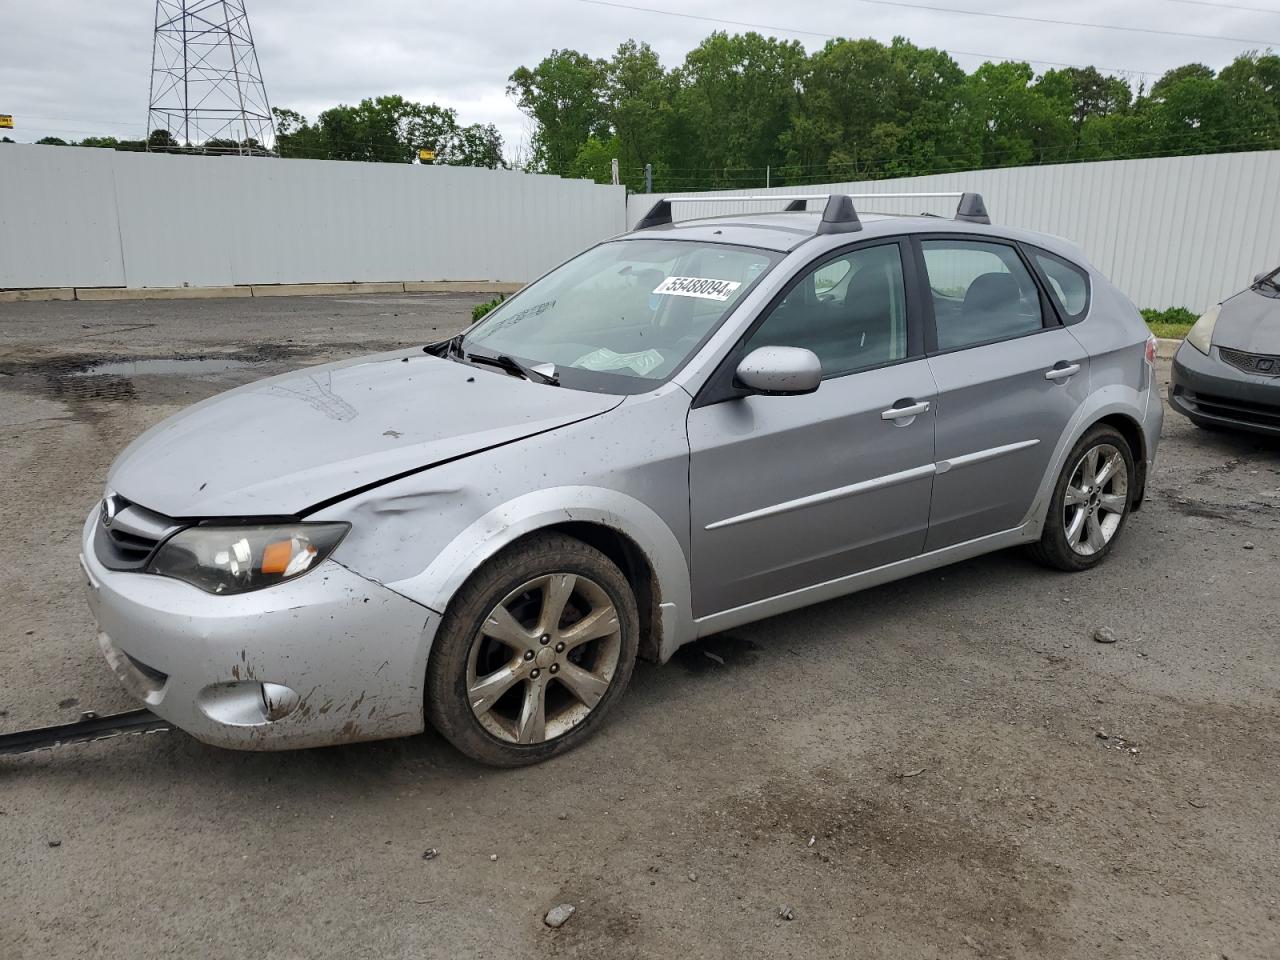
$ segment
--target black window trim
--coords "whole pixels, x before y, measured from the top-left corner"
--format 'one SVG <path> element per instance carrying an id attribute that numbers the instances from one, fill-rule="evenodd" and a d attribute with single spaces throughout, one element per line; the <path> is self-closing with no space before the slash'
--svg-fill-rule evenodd
<path id="1" fill-rule="evenodd" d="M 745 345 L 786 296 L 807 277 L 829 263 L 864 249 L 890 245 L 898 246 L 903 276 L 907 333 L 907 351 L 904 357 L 838 374 L 824 375 L 823 381 L 839 379 L 901 364 L 925 357 L 925 321 L 921 283 L 923 279 L 908 235 L 891 235 L 864 239 L 832 249 L 804 264 L 757 314 L 696 393 L 691 409 L 754 395 L 753 391 L 735 384 L 737 366 L 743 358 Z"/>
<path id="2" fill-rule="evenodd" d="M 1020 243 L 1026 260 L 1032 264 L 1035 274 L 1054 307 L 1060 323 L 1065 326 L 1073 325 L 1082 321 L 1088 316 L 1092 305 L 1092 279 L 1088 270 L 1071 260 L 1037 245 L 1028 243 Z M 1059 303 L 1046 274 L 1035 255 L 1041 255 L 1059 262 L 1083 275 L 1085 282 L 1086 299 L 1083 308 L 1076 314 L 1068 313 L 1064 304 Z"/>
<path id="3" fill-rule="evenodd" d="M 974 234 L 957 232 L 913 233 L 910 238 L 920 282 L 920 296 L 924 317 L 925 355 L 929 357 L 944 355 L 1037 335 L 1062 326 L 1062 320 L 1048 293 L 1038 272 L 1018 242 L 1007 238 L 985 234 Z M 1030 276 L 1037 291 L 1041 310 L 1041 324 L 1039 328 L 1011 336 L 993 338 L 943 350 L 938 348 L 936 318 L 922 243 L 935 240 L 973 242 L 1011 248 Z"/>

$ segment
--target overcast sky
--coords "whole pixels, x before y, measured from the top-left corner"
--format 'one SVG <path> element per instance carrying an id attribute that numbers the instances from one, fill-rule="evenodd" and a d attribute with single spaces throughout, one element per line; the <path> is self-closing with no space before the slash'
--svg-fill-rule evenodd
<path id="1" fill-rule="evenodd" d="M 580 0 L 246 0 L 270 101 L 312 116 L 331 105 L 390 92 L 455 108 L 462 122 L 497 123 L 511 150 L 529 138 L 530 126 L 505 93 L 506 79 L 516 66 L 533 65 L 552 49 L 569 47 L 605 57 L 627 38 L 650 42 L 669 68 L 713 29 L 743 32 L 745 27 L 598 5 Z M 1250 47 L 1280 46 L 1280 0 L 1128 0 L 1124 5 L 1107 0 L 902 0 L 916 4 L 1258 40 L 1253 43 L 1197 39 L 911 10 L 860 0 L 618 0 L 629 5 L 766 25 L 760 32 L 802 41 L 811 51 L 825 41 L 814 33 L 889 40 L 897 33 L 920 45 L 947 48 L 967 71 L 975 68 L 984 56 L 1083 64 L 1152 74 L 1195 60 L 1219 68 Z M 153 0 L 0 0 L 0 112 L 15 115 L 14 139 L 30 141 L 50 134 L 72 140 L 95 134 L 139 139 L 145 127 L 154 13 Z"/>

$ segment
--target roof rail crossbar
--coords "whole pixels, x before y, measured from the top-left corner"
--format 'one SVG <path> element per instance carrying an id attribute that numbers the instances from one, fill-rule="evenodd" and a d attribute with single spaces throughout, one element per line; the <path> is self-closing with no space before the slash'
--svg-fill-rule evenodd
<path id="1" fill-rule="evenodd" d="M 843 233 L 860 231 L 862 226 L 854 207 L 852 198 L 848 195 L 834 194 L 829 197 L 817 230 L 818 235 Z"/>
<path id="2" fill-rule="evenodd" d="M 747 195 L 743 196 L 676 196 L 658 199 L 634 229 L 643 229 L 672 223 L 672 203 L 724 203 L 789 201 L 784 209 L 788 212 L 806 211 L 808 200 L 827 200 L 818 230 L 818 234 L 853 232 L 861 229 L 861 224 L 853 205 L 854 199 L 898 199 L 955 198 L 959 201 L 954 219 L 967 222 L 987 224 L 991 222 L 981 195 L 975 192 L 956 192 L 851 193 Z"/>
<path id="3" fill-rule="evenodd" d="M 635 229 L 645 229 L 656 226 L 672 223 L 672 214 L 670 201 L 666 199 L 659 199 L 636 225 Z"/>
<path id="4" fill-rule="evenodd" d="M 982 197 L 979 193 L 966 192 L 961 195 L 956 214 L 955 220 L 983 224 L 990 224 L 991 222 Z"/>

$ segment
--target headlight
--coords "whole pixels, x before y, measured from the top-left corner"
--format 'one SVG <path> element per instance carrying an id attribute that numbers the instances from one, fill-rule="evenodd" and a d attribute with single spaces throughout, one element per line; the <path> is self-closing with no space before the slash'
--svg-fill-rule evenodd
<path id="1" fill-rule="evenodd" d="M 1201 316 L 1193 326 L 1186 336 L 1187 342 L 1204 354 L 1208 356 L 1216 321 L 1220 313 L 1221 305 L 1214 305 Z"/>
<path id="2" fill-rule="evenodd" d="M 210 593 L 225 595 L 257 590 L 300 576 L 319 565 L 338 545 L 349 529 L 348 523 L 289 523 L 285 524 L 202 524 L 179 531 L 161 546 L 147 568 L 147 572 L 180 579 Z"/>

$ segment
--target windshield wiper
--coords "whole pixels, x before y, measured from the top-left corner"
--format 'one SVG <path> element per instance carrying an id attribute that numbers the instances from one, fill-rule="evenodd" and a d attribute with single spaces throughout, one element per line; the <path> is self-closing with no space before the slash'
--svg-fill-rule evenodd
<path id="1" fill-rule="evenodd" d="M 489 365 L 497 367 L 507 372 L 524 378 L 531 381 L 555 386 L 559 386 L 560 382 L 556 375 L 546 373 L 534 367 L 522 363 L 507 355 L 464 354 L 459 350 L 461 356 L 469 362 Z"/>
<path id="2" fill-rule="evenodd" d="M 465 356 L 461 349 L 461 345 L 464 334 L 461 333 L 444 341 L 433 343 L 423 347 L 423 352 L 444 358 L 461 357 Z"/>

